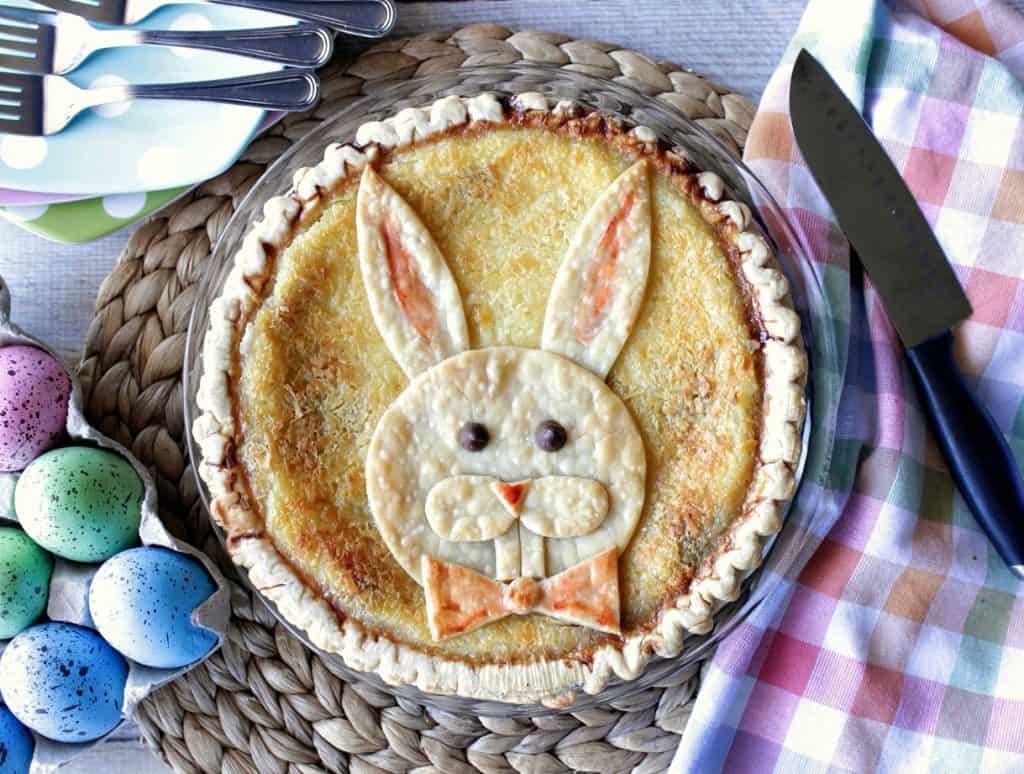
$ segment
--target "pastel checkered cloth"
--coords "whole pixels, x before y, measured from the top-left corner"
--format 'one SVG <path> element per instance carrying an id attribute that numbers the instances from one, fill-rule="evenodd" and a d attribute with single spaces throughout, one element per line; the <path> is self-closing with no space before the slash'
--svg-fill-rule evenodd
<path id="1" fill-rule="evenodd" d="M 803 489 L 823 495 L 804 557 L 776 590 L 720 647 L 708 670 L 673 768 L 680 772 L 951 771 L 1024 772 L 1024 588 L 1003 565 L 965 507 L 927 430 L 897 339 L 876 295 L 849 260 L 849 248 L 795 147 L 787 115 L 789 73 L 796 52 L 803 46 L 816 55 L 863 113 L 901 171 L 935 230 L 973 305 L 974 315 L 955 330 L 958 362 L 1024 465 L 1024 85 L 1024 19 L 1000 3 L 977 0 L 919 0 L 914 4 L 860 0 L 811 0 L 792 45 L 767 88 L 747 146 L 746 159 L 776 197 L 809 245 L 831 308 L 827 320 L 840 343 L 835 358 L 815 361 L 816 380 L 843 379 L 837 437 L 830 463 L 813 446 Z"/>

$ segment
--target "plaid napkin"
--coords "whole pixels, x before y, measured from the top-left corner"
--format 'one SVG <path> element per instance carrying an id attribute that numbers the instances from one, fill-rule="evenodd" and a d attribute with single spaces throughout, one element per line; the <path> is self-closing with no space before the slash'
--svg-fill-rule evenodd
<path id="1" fill-rule="evenodd" d="M 967 379 L 995 417 L 1024 469 L 1024 86 L 1024 19 L 998 2 L 979 0 L 920 0 L 916 3 L 812 0 L 788 52 L 768 86 L 748 141 L 746 160 L 778 199 L 810 247 L 830 305 L 826 319 L 840 342 L 835 358 L 815 361 L 815 380 L 844 379 L 836 442 L 830 465 L 819 450 L 812 452 L 802 492 L 823 495 L 805 553 L 769 599 L 721 645 L 709 668 L 674 765 L 674 771 L 803 772 L 826 771 L 1024 771 L 1024 591 L 989 545 L 956 491 L 925 424 L 898 341 L 876 295 L 849 260 L 849 248 L 795 147 L 787 116 L 789 72 L 800 47 L 811 49 L 864 114 L 916 196 L 976 310 L 956 331 L 956 354 Z"/>

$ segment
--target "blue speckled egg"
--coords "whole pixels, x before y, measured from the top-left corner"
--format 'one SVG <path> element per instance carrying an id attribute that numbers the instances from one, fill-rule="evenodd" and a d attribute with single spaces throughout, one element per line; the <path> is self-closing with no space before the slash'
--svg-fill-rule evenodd
<path id="1" fill-rule="evenodd" d="M 0 471 L 20 471 L 36 457 L 54 444 L 64 433 L 71 390 L 71 382 L 62 364 L 43 350 L 31 346 L 13 345 L 0 348 Z"/>
<path id="2" fill-rule="evenodd" d="M 28 466 L 18 481 L 15 492 L 15 508 L 22 528 L 40 545 L 56 555 L 78 562 L 100 562 L 137 543 L 144 489 L 143 482 L 127 460 L 114 452 L 93 447 L 76 446 L 54 450 L 38 458 Z"/>
<path id="3" fill-rule="evenodd" d="M 193 611 L 213 594 L 216 587 L 203 565 L 191 556 L 160 547 L 149 546 L 124 551 L 105 562 L 94 577 L 89 592 L 90 613 L 96 626 L 105 639 L 128 658 L 147 666 L 162 668 L 177 668 L 199 660 L 215 646 L 217 639 L 213 632 L 193 624 L 191 618 Z"/>
<path id="4" fill-rule="evenodd" d="M 0 640 L 10 639 L 37 620 L 46 608 L 53 563 L 52 557 L 30 539 L 22 530 L 11 527 L 0 527 Z"/>
<path id="5" fill-rule="evenodd" d="M 0 774 L 28 774 L 34 749 L 34 740 L 27 728 L 17 720 L 7 707 L 0 705 Z"/>
<path id="6" fill-rule="evenodd" d="M 0 658 L 0 687 L 5 703 L 21 722 L 44 737 L 61 742 L 83 742 L 97 739 L 115 728 L 121 719 L 124 690 L 128 674 L 127 661 L 93 630 L 67 623 L 45 623 L 27 629 L 11 641 Z"/>

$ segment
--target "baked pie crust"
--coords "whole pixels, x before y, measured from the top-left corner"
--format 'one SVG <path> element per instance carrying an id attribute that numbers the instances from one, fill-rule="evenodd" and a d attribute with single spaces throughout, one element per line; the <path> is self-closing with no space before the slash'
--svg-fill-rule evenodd
<path id="1" fill-rule="evenodd" d="M 290 194 L 271 199 L 243 242 L 221 295 L 211 306 L 194 434 L 203 454 L 198 468 L 210 491 L 212 516 L 226 531 L 230 554 L 267 598 L 318 647 L 392 683 L 474 698 L 565 704 L 581 689 L 594 694 L 613 676 L 634 680 L 653 655 L 676 656 L 687 633 L 708 633 L 715 609 L 738 595 L 742 578 L 761 562 L 763 540 L 779 531 L 782 507 L 793 493 L 805 407 L 806 360 L 786 281 L 744 204 L 725 199 L 722 179 L 698 170 L 644 127 L 631 127 L 586 108 L 528 92 L 512 99 L 451 97 L 359 127 L 354 144 L 330 145 L 321 164 L 297 171 Z"/>

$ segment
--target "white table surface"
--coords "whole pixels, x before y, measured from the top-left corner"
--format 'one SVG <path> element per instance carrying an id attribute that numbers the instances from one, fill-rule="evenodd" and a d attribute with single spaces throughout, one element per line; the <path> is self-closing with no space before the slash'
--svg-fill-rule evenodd
<path id="1" fill-rule="evenodd" d="M 469 0 L 465 2 L 421 2 L 400 5 L 398 33 L 416 32 L 491 20 L 514 28 L 556 31 L 575 36 L 602 39 L 692 67 L 756 100 L 797 24 L 804 5 L 803 0 L 505 0 Z M 86 245 L 68 246 L 51 243 L 0 221 L 0 273 L 11 287 L 14 298 L 13 320 L 54 346 L 67 361 L 76 362 L 92 313 L 92 305 L 101 281 L 109 271 L 127 239 L 127 230 Z M 167 769 L 140 746 L 135 730 L 128 724 L 108 741 L 78 759 L 65 770 L 70 774 L 102 774 L 162 772 Z M 1011 0 L 1016 7 L 1024 9 L 1024 0 Z"/>

